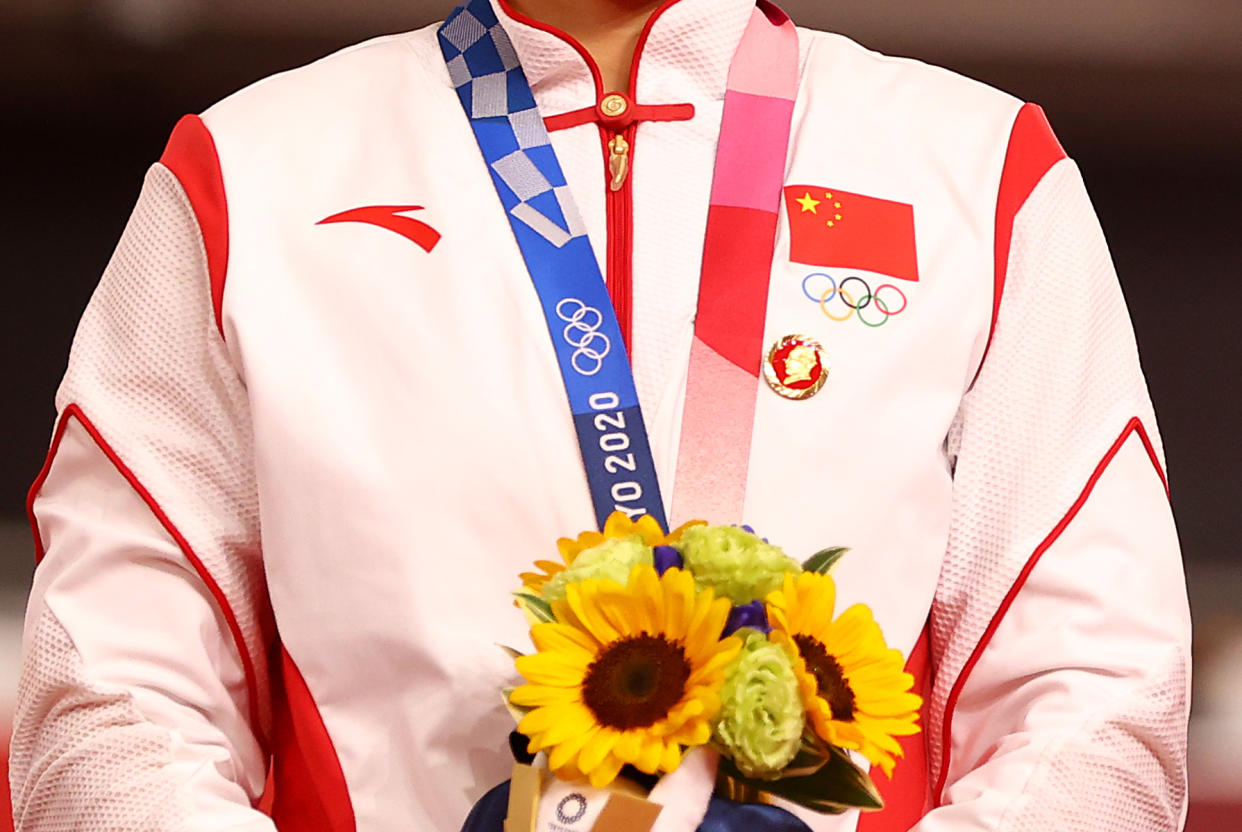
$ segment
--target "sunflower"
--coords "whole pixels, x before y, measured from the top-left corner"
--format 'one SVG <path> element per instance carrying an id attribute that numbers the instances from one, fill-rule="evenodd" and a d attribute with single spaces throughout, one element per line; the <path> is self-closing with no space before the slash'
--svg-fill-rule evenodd
<path id="1" fill-rule="evenodd" d="M 565 780 L 585 776 L 598 789 L 613 781 L 626 762 L 649 774 L 672 771 L 681 763 L 682 747 L 705 744 L 712 734 L 712 719 L 718 714 L 725 669 L 741 647 L 740 638 L 719 639 L 731 606 L 727 598 L 716 599 L 711 591 L 697 592 L 691 574 L 672 567 L 660 576 L 651 565 L 638 565 L 631 572 L 626 586 L 599 578 L 568 585 L 566 599 L 551 603 L 556 621 L 534 625 L 531 638 L 539 652 L 515 659 L 518 671 L 528 680 L 509 695 L 513 705 L 532 709 L 522 719 L 517 729 L 531 739 L 530 751 L 548 750 L 550 768 Z"/>
<path id="2" fill-rule="evenodd" d="M 869 608 L 857 603 L 834 620 L 835 586 L 830 576 L 805 571 L 798 575 L 785 575 L 782 588 L 771 593 L 766 600 L 772 641 L 785 645 L 795 657 L 794 666 L 810 722 L 819 738 L 833 745 L 856 750 L 890 776 L 902 749 L 894 737 L 916 734 L 921 697 L 911 692 L 913 676 L 905 672 L 901 652 L 887 647 Z"/>
<path id="3" fill-rule="evenodd" d="M 595 547 L 607 540 L 634 538 L 635 542 L 650 548 L 661 545 L 670 545 L 679 541 L 685 529 L 698 525 L 706 525 L 704 521 L 691 521 L 682 525 L 669 535 L 665 535 L 658 521 L 649 515 L 643 515 L 634 522 L 624 513 L 616 510 L 607 519 L 602 532 L 589 531 L 583 532 L 575 539 L 559 538 L 557 544 L 562 561 L 539 560 L 533 565 L 541 571 L 522 572 L 519 576 L 523 583 L 523 591 L 539 597 L 547 582 L 573 562 L 581 552 Z"/>

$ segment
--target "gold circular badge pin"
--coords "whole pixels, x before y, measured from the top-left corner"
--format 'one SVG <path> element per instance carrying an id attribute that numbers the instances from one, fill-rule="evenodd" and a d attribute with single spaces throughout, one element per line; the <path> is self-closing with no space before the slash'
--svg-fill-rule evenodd
<path id="1" fill-rule="evenodd" d="M 823 386 L 830 372 L 830 366 L 826 352 L 819 342 L 807 335 L 793 334 L 784 337 L 775 342 L 768 351 L 763 367 L 764 375 L 769 386 L 781 396 L 795 400 L 806 399 L 816 394 Z"/>
<path id="2" fill-rule="evenodd" d="M 628 107 L 628 103 L 625 97 L 616 93 L 612 93 L 603 98 L 600 104 L 600 108 L 605 115 L 611 117 L 616 117 L 624 114 Z"/>

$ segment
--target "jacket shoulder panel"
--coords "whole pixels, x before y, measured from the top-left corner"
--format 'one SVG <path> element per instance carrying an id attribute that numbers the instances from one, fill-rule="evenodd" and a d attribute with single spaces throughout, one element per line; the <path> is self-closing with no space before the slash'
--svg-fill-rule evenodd
<path id="1" fill-rule="evenodd" d="M 254 151 L 275 142 L 307 137 L 309 130 L 338 131 L 356 126 L 361 128 L 390 109 L 395 96 L 418 99 L 420 92 L 441 88 L 453 89 L 436 42 L 435 25 L 414 31 L 384 36 L 347 47 L 306 65 L 264 78 L 216 103 L 201 115 L 218 143 L 227 144 L 241 139 Z"/>
<path id="2" fill-rule="evenodd" d="M 858 96 L 883 101 L 886 109 L 893 108 L 949 125 L 959 115 L 990 115 L 1011 124 L 1023 101 L 1008 93 L 952 70 L 915 59 L 888 55 L 872 50 L 841 34 L 798 28 L 803 45 L 804 83 L 827 77 L 844 78 Z"/>

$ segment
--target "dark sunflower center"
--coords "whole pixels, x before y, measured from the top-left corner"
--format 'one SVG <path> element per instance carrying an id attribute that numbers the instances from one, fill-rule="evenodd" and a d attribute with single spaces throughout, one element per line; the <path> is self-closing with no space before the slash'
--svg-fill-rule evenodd
<path id="1" fill-rule="evenodd" d="M 817 694 L 828 702 L 834 720 L 852 721 L 855 713 L 855 696 L 844 676 L 843 670 L 837 661 L 818 640 L 806 635 L 795 635 L 794 639 L 809 670 L 817 681 Z"/>
<path id="2" fill-rule="evenodd" d="M 583 699 L 600 723 L 618 730 L 646 727 L 665 717 L 671 708 L 681 700 L 691 669 L 683 648 L 678 644 L 657 636 L 641 634 L 621 639 L 607 646 L 588 668 L 583 685 Z"/>

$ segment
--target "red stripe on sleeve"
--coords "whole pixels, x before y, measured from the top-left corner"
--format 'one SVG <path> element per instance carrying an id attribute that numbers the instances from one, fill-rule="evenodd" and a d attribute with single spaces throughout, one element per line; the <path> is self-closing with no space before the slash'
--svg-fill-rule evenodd
<path id="1" fill-rule="evenodd" d="M 223 338 L 222 305 L 229 253 L 229 240 L 227 202 L 215 142 L 201 118 L 195 115 L 186 115 L 175 126 L 160 162 L 176 176 L 189 198 L 200 227 L 208 265 L 212 303 L 217 327 Z"/>
<path id="2" fill-rule="evenodd" d="M 50 472 L 70 419 L 76 419 L 100 450 L 148 507 L 157 521 L 171 537 L 218 604 L 239 654 L 246 682 L 251 726 L 263 746 L 267 744 L 261 726 L 257 672 L 236 615 L 226 595 L 179 529 L 134 472 L 121 458 L 106 440 L 78 404 L 72 403 L 64 409 L 44 464 L 27 496 L 27 512 L 35 544 L 36 562 L 41 562 L 46 552 L 34 504 Z"/>
<path id="3" fill-rule="evenodd" d="M 1045 552 L 1056 542 L 1086 503 L 1098 482 L 1114 458 L 1120 451 L 1132 433 L 1138 434 L 1168 498 L 1169 492 L 1168 481 L 1153 444 L 1139 417 L 1132 417 L 1095 468 L 1077 499 L 1060 521 L 1032 553 L 997 609 L 954 683 L 947 697 L 942 722 L 942 759 L 936 784 L 933 789 L 934 806 L 942 806 L 951 760 L 953 716 L 963 689 L 971 674 L 1011 607 Z"/>
<path id="4" fill-rule="evenodd" d="M 995 330 L 1006 280 L 1015 217 L 1039 182 L 1052 167 L 1067 156 L 1051 128 L 1042 109 L 1036 105 L 1028 103 L 1021 108 L 1013 126 L 999 186 L 995 231 L 995 259 L 993 305 L 990 330 L 984 352 L 985 358 Z"/>

